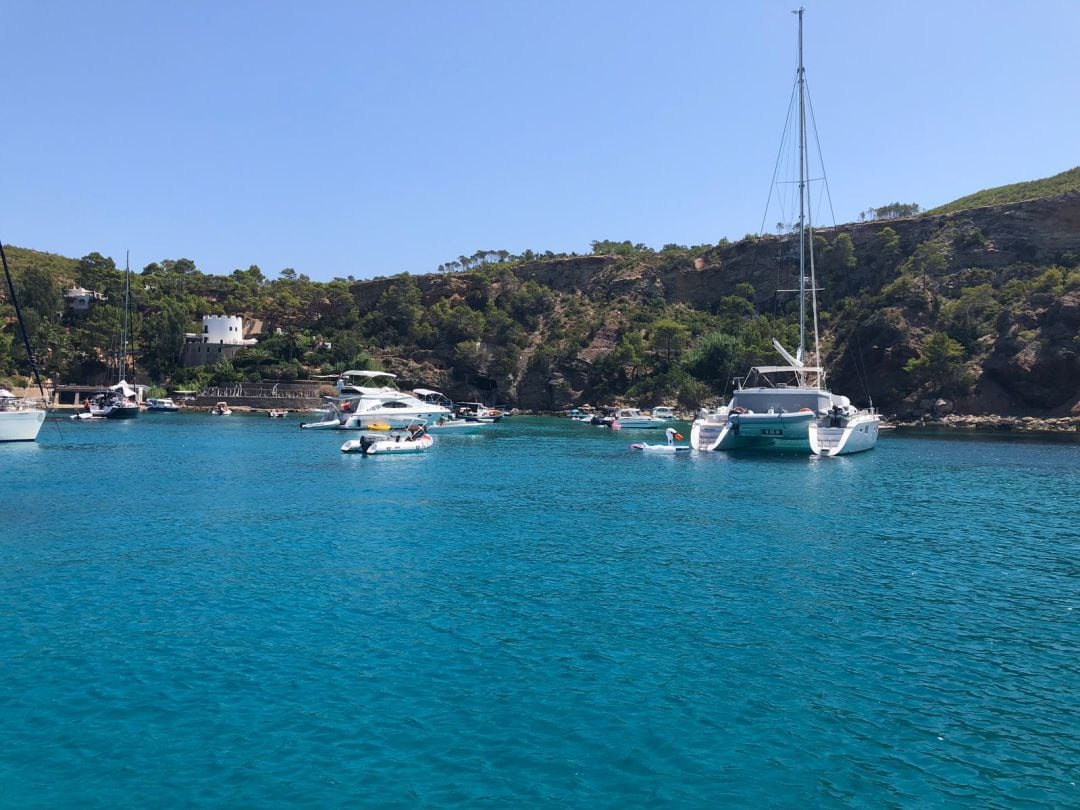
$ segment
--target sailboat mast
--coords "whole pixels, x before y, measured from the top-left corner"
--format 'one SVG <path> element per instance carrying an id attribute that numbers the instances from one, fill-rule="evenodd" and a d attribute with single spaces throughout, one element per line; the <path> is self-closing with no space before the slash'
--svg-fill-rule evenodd
<path id="1" fill-rule="evenodd" d="M 126 381 L 126 366 L 128 342 L 129 316 L 130 280 L 129 251 L 126 251 L 125 258 L 125 303 L 122 336 L 121 354 L 119 364 L 120 382 Z"/>
<path id="2" fill-rule="evenodd" d="M 805 221 L 806 217 L 806 183 L 807 179 L 806 162 L 805 89 L 805 79 L 803 59 L 803 18 L 804 8 L 795 11 L 798 16 L 798 70 L 797 74 L 798 94 L 799 144 L 799 316 L 800 331 L 797 358 L 802 362 L 805 358 L 805 327 L 806 275 L 805 269 L 806 243 Z"/>

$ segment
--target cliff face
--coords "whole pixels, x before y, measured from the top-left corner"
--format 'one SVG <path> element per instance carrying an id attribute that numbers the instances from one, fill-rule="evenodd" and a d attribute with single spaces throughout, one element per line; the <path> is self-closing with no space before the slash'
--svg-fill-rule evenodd
<path id="1" fill-rule="evenodd" d="M 904 365 L 917 357 L 930 334 L 956 328 L 965 291 L 985 288 L 1002 300 L 1006 290 L 1038 288 L 1038 277 L 1057 264 L 1067 269 L 1080 266 L 1080 193 L 944 215 L 862 223 L 815 231 L 816 267 L 826 363 L 832 387 L 865 402 L 865 391 L 885 413 L 916 414 L 928 396 L 935 397 L 935 380 L 916 382 Z M 717 313 L 726 298 L 750 287 L 757 312 L 781 312 L 795 296 L 777 291 L 797 287 L 797 235 L 742 240 L 697 253 L 565 257 L 528 262 L 509 269 L 520 282 L 531 281 L 564 296 L 575 296 L 595 303 L 598 317 L 592 343 L 573 353 L 532 364 L 526 356 L 515 377 L 495 387 L 499 399 L 529 408 L 562 408 L 605 396 L 590 383 L 595 364 L 618 343 L 620 301 L 646 306 L 679 304 L 691 309 Z M 1070 289 L 1045 294 L 1033 293 L 1011 302 L 988 324 L 971 325 L 967 338 L 964 375 L 969 382 L 950 395 L 953 407 L 964 412 L 1046 416 L 1080 413 L 1080 292 Z M 472 273 L 413 277 L 426 307 L 442 299 L 465 299 L 478 281 Z M 398 279 L 380 279 L 356 285 L 353 291 L 362 309 L 371 309 Z"/>

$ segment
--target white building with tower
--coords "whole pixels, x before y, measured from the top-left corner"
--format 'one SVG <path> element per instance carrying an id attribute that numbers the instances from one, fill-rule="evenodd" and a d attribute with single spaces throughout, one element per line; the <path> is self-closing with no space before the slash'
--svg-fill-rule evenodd
<path id="1" fill-rule="evenodd" d="M 253 337 L 245 337 L 245 328 L 244 319 L 240 316 L 216 315 L 205 315 L 202 319 L 202 333 L 186 333 L 182 361 L 185 366 L 212 365 L 225 360 L 229 360 L 241 349 L 257 344 L 257 339 Z M 248 334 L 252 331 L 249 327 Z"/>

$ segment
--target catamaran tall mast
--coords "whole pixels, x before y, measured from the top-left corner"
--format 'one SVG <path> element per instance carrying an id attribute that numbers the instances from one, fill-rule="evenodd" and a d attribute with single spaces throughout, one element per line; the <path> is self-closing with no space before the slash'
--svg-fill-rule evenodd
<path id="1" fill-rule="evenodd" d="M 806 287 L 805 249 L 806 237 L 805 223 L 806 219 L 806 183 L 807 179 L 806 162 L 805 89 L 805 77 L 803 61 L 803 18 L 804 8 L 795 11 L 798 16 L 798 69 L 797 73 L 799 134 L 798 138 L 799 184 L 799 323 L 800 330 L 799 343 L 796 357 L 801 363 L 806 361 L 805 319 Z"/>
<path id="2" fill-rule="evenodd" d="M 809 175 L 806 118 L 806 85 L 803 52 L 803 19 L 804 9 L 800 8 L 795 12 L 798 16 L 798 64 L 797 83 L 798 87 L 799 147 L 799 306 L 800 334 L 797 358 L 806 363 L 806 304 L 808 291 L 810 296 L 813 322 L 813 366 L 819 368 L 817 372 L 817 387 L 825 387 L 825 375 L 821 367 L 816 290 L 816 274 L 814 265 L 812 211 L 809 201 Z M 808 278 L 810 283 L 807 289 Z"/>

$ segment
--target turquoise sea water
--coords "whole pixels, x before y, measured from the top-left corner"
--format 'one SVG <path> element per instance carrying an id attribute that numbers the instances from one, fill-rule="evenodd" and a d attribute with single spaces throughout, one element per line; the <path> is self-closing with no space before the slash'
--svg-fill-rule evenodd
<path id="1" fill-rule="evenodd" d="M 0 446 L 0 802 L 3 807 L 598 807 L 1080 807 L 1080 446 L 885 436 L 873 453 L 836 459 L 696 455 L 684 458 L 633 455 L 627 447 L 647 433 L 605 430 L 556 419 L 514 418 L 479 436 L 439 436 L 427 455 L 367 458 L 339 453 L 343 433 L 299 431 L 297 419 L 150 414 L 131 422 L 47 424 L 37 445 Z"/>

